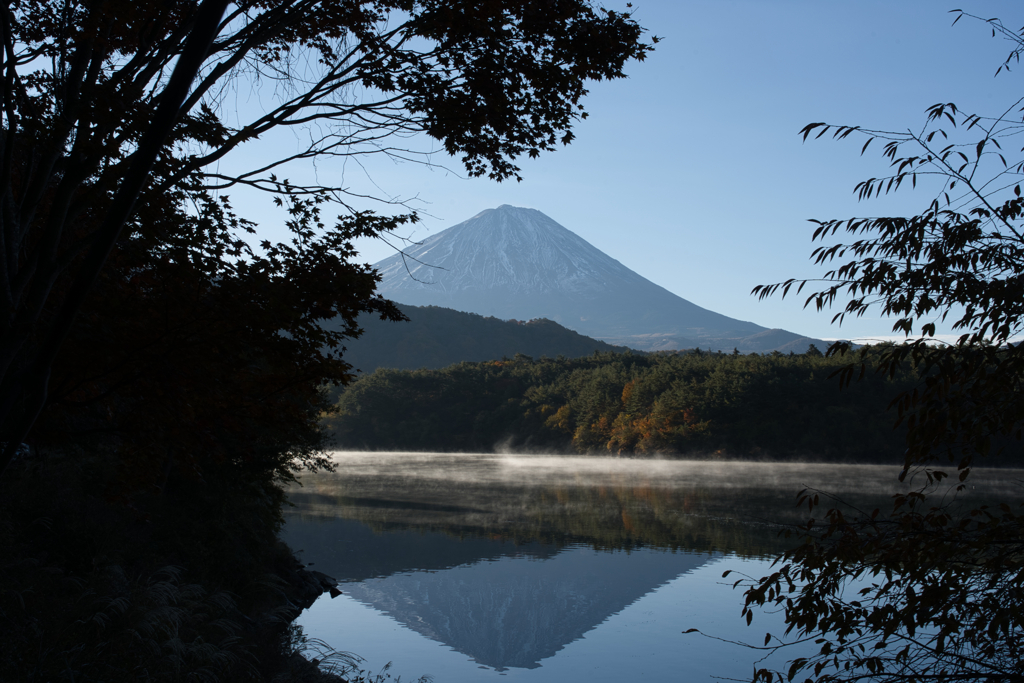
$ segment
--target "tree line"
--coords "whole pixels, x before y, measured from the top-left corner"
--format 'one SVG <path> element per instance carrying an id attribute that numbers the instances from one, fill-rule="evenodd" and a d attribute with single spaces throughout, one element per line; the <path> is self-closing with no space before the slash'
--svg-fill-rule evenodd
<path id="1" fill-rule="evenodd" d="M 488 451 L 503 447 L 593 454 L 818 459 L 898 462 L 903 449 L 903 435 L 887 407 L 894 392 L 911 387 L 920 377 L 912 366 L 892 375 L 871 374 L 840 392 L 835 373 L 849 360 L 825 356 L 812 347 L 810 353 L 749 355 L 696 352 L 641 355 L 629 353 L 598 353 L 582 358 L 532 358 L 522 354 L 496 361 L 455 364 L 443 369 L 407 371 L 382 369 L 351 384 L 339 397 L 336 414 L 325 418 L 340 448 L 443 451 Z M 857 352 L 867 358 L 879 354 L 878 348 Z"/>

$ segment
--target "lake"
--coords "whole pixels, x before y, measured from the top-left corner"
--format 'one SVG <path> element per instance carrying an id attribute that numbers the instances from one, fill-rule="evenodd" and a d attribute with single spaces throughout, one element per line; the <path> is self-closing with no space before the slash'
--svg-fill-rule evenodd
<path id="1" fill-rule="evenodd" d="M 297 620 L 307 636 L 363 658 L 362 668 L 376 674 L 391 662 L 390 675 L 412 682 L 426 675 L 438 683 L 653 680 L 748 680 L 764 653 L 739 644 L 763 645 L 766 632 L 782 633 L 780 614 L 759 614 L 749 628 L 741 618 L 742 590 L 732 588 L 738 574 L 756 577 L 769 573 L 771 560 L 791 542 L 779 533 L 806 520 L 808 510 L 795 508 L 798 491 L 809 487 L 861 509 L 888 509 L 900 469 L 873 465 L 751 463 L 522 455 L 336 452 L 337 472 L 304 475 L 288 492 L 292 503 L 282 536 L 313 568 L 340 580 L 341 597 L 323 596 Z M 975 471 L 971 478 L 981 491 L 1019 497 L 1020 471 Z M 789 651 L 768 661 L 779 665 L 800 653 Z M 726 569 L 739 573 L 723 580 Z"/>

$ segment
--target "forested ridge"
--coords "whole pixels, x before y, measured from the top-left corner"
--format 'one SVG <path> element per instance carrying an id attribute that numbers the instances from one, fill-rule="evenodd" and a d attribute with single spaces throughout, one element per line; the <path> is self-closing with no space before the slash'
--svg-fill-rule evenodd
<path id="1" fill-rule="evenodd" d="M 600 352 L 626 351 L 625 347 L 618 347 L 580 334 L 548 319 L 540 318 L 527 321 L 498 319 L 436 306 L 415 306 L 399 304 L 399 308 L 406 317 L 407 321 L 393 322 L 368 314 L 360 317 L 359 324 L 364 330 L 363 335 L 346 343 L 346 360 L 358 370 L 369 373 L 380 367 L 404 369 L 441 368 L 458 362 L 492 360 L 518 353 L 534 356 L 542 355 L 575 357 Z"/>
<path id="2" fill-rule="evenodd" d="M 401 371 L 384 368 L 351 384 L 340 396 L 337 414 L 325 419 L 343 449 L 489 451 L 499 448 L 606 454 L 856 460 L 871 462 L 897 462 L 904 447 L 902 430 L 894 428 L 895 414 L 887 410 L 891 396 L 918 381 L 915 369 L 903 369 L 892 377 L 870 373 L 841 391 L 835 374 L 851 358 L 825 357 L 815 349 L 805 354 L 744 355 L 696 352 L 641 355 L 629 353 L 598 353 L 582 358 L 532 358 L 521 354 L 498 361 L 455 364 L 440 370 Z M 861 352 L 867 358 L 877 351 L 867 348 Z"/>

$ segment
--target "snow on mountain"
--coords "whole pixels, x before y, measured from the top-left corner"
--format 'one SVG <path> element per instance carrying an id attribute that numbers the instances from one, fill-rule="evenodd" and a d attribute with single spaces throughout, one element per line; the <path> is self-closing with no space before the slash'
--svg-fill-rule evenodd
<path id="1" fill-rule="evenodd" d="M 417 291 L 431 297 L 445 296 L 457 298 L 461 292 L 483 289 L 497 293 L 531 296 L 551 292 L 568 291 L 583 296 L 600 293 L 609 282 L 622 281 L 639 286 L 647 281 L 537 210 L 502 205 L 496 209 L 486 210 L 470 219 L 426 239 L 418 246 L 405 250 L 406 259 L 396 255 L 377 264 L 389 291 Z"/>
<path id="2" fill-rule="evenodd" d="M 383 279 L 378 291 L 396 302 L 420 306 L 435 305 L 506 319 L 548 318 L 582 334 L 614 343 L 642 349 L 716 347 L 732 350 L 740 340 L 767 332 L 766 328 L 706 310 L 645 279 L 539 211 L 502 204 L 432 236 L 375 265 Z M 804 337 L 779 330 L 775 337 L 787 344 Z"/>

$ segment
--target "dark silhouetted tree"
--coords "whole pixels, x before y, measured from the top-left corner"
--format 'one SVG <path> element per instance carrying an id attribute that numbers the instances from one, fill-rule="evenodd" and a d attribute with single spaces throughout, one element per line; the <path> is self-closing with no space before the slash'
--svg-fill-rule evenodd
<path id="1" fill-rule="evenodd" d="M 816 262 L 836 265 L 825 275 L 825 285 L 806 299 L 820 310 L 840 303 L 835 321 L 877 310 L 896 318 L 893 330 L 908 335 L 908 344 L 887 346 L 879 358 L 860 358 L 846 366 L 840 378 L 847 384 L 865 373 L 892 373 L 908 365 L 921 369 L 922 383 L 896 397 L 894 404 L 908 432 L 902 480 L 925 482 L 896 497 L 892 512 L 856 513 L 837 506 L 818 512 L 802 533 L 805 541 L 782 558 L 776 572 L 750 585 L 746 594 L 748 621 L 754 606 L 769 604 L 784 610 L 788 632 L 817 643 L 817 653 L 794 661 L 788 672 L 758 671 L 758 680 L 862 681 L 1024 681 L 1024 519 L 1020 509 L 994 500 L 963 499 L 972 466 L 997 450 L 1018 463 L 1024 406 L 1024 348 L 1015 342 L 1024 327 L 1024 205 L 1019 184 L 1024 168 L 1017 137 L 1023 128 L 1020 97 L 1014 93 L 1006 109 L 989 116 L 970 113 L 949 102 L 928 108 L 925 125 L 917 132 L 890 132 L 816 123 L 804 127 L 802 137 L 863 138 L 862 153 L 876 142 L 891 165 L 891 174 L 859 183 L 855 191 L 862 200 L 913 187 L 930 194 L 918 215 L 815 221 Z M 1014 48 L 997 73 L 1016 63 L 1024 47 L 1024 36 L 987 19 L 992 35 L 1010 39 Z M 761 296 L 800 290 L 813 281 L 790 281 L 754 289 Z M 954 343 L 934 343 L 937 325 L 945 321 L 961 334 Z M 825 504 L 812 491 L 802 498 L 812 508 Z M 945 490 L 950 467 L 959 483 Z M 850 242 L 831 243 L 836 235 L 848 235 Z"/>
<path id="2" fill-rule="evenodd" d="M 213 201 L 211 193 L 243 185 L 264 190 L 285 202 L 298 198 L 345 203 L 345 188 L 332 184 L 295 185 L 277 176 L 296 162 L 371 154 L 425 160 L 413 141 L 433 139 L 473 175 L 518 179 L 516 161 L 571 141 L 588 80 L 621 77 L 629 59 L 643 59 L 650 48 L 630 14 L 595 9 L 585 0 L 561 2 L 444 0 L 337 0 L 110 2 L 40 1 L 9 3 L 0 14 L 0 35 L 3 39 L 0 146 L 0 282 L 4 313 L 0 331 L 0 441 L 8 444 L 0 457 L 0 473 L 47 401 L 52 364 L 106 261 L 121 241 L 143 236 L 158 248 L 187 236 L 203 242 L 202 232 L 180 232 L 171 221 L 160 221 L 159 234 L 140 208 L 168 202 L 205 207 Z M 303 128 L 306 145 L 284 157 L 231 165 L 234 153 L 279 128 Z M 269 86 L 275 89 L 272 103 L 246 111 L 226 111 L 230 92 Z M 344 230 L 351 234 L 380 235 L 396 223 L 349 211 Z"/>

